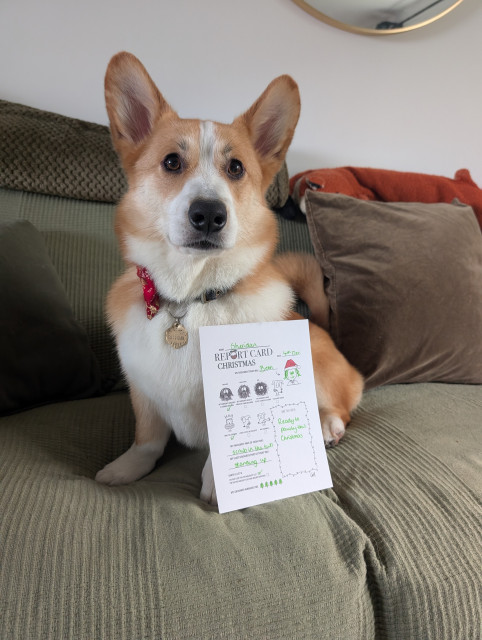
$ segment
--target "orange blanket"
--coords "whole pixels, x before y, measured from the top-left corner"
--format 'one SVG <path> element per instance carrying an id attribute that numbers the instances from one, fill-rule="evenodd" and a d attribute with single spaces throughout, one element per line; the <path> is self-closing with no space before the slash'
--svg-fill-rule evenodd
<path id="1" fill-rule="evenodd" d="M 434 175 L 368 168 L 342 167 L 333 169 L 317 169 L 298 173 L 290 179 L 290 192 L 298 204 L 307 188 L 332 193 L 340 193 L 360 199 L 399 202 L 451 202 L 455 198 L 472 207 L 482 229 L 482 191 L 472 179 L 467 169 L 461 169 L 456 172 L 454 179 Z"/>

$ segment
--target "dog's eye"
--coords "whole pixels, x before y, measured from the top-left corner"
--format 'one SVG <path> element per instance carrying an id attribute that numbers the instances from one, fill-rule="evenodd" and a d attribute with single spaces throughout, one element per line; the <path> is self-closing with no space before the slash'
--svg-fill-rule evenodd
<path id="1" fill-rule="evenodd" d="M 244 169 L 243 165 L 240 161 L 236 159 L 232 159 L 229 164 L 228 167 L 227 171 L 230 177 L 238 179 L 244 174 Z"/>
<path id="2" fill-rule="evenodd" d="M 179 172 L 182 167 L 181 159 L 178 154 L 174 153 L 167 155 L 163 162 L 164 167 L 167 171 L 174 172 Z"/>

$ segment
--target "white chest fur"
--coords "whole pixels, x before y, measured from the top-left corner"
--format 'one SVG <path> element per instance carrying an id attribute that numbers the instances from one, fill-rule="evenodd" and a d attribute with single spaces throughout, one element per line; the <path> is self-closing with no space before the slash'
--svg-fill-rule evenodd
<path id="1" fill-rule="evenodd" d="M 200 326 L 282 320 L 292 306 L 292 292 L 288 285 L 279 281 L 272 281 L 253 294 L 246 295 L 231 293 L 214 301 L 204 304 L 197 302 L 190 305 L 181 321 L 188 332 L 188 343 L 179 349 L 172 348 L 165 340 L 165 332 L 175 321 L 164 307 L 151 321 L 147 320 L 144 307 L 141 303 L 131 308 L 123 329 L 117 337 L 119 354 L 128 382 L 135 386 L 137 390 L 149 398 L 157 409 L 160 416 L 171 428 L 180 442 L 191 447 L 204 447 L 208 444 L 203 392 L 198 330 Z"/>

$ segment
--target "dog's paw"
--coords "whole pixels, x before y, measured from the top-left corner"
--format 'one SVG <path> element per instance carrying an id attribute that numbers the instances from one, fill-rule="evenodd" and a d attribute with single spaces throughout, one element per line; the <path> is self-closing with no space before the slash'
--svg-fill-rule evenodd
<path id="1" fill-rule="evenodd" d="M 134 444 L 127 451 L 112 462 L 108 464 L 96 474 L 95 479 L 99 483 L 113 486 L 128 484 L 137 480 L 148 474 L 153 468 L 159 455 L 150 445 L 146 445 L 138 446 Z"/>
<path id="2" fill-rule="evenodd" d="M 200 495 L 200 499 L 207 503 L 212 505 L 217 506 L 217 498 L 212 466 L 210 453 L 209 455 L 202 472 L 202 485 Z"/>
<path id="3" fill-rule="evenodd" d="M 345 433 L 345 426 L 343 421 L 338 415 L 329 414 L 322 418 L 322 431 L 325 445 L 328 449 L 338 444 L 338 443 Z"/>
<path id="4" fill-rule="evenodd" d="M 96 474 L 95 479 L 97 483 L 113 486 L 128 484 L 142 477 L 136 473 L 134 469 L 127 467 L 117 459 L 107 465 Z"/>

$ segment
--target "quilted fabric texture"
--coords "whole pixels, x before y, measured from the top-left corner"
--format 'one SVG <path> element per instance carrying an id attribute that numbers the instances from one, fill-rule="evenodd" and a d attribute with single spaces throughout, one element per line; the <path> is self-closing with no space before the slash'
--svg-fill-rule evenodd
<path id="1" fill-rule="evenodd" d="M 108 202 L 118 202 L 126 188 L 126 181 L 116 153 L 112 146 L 108 127 L 36 109 L 22 105 L 0 100 L 0 187 L 85 200 Z M 284 205 L 289 195 L 289 183 L 287 167 L 283 166 L 266 193 L 267 204 L 274 209 Z"/>
<path id="2" fill-rule="evenodd" d="M 83 121 L 5 101 L 0 101 L 0 129 L 2 142 L 0 154 L 0 184 L 4 187 L 38 193 L 43 193 L 81 199 L 111 202 L 116 202 L 125 190 L 126 182 L 115 152 L 111 144 L 108 127 Z"/>
<path id="3" fill-rule="evenodd" d="M 285 162 L 271 184 L 266 193 L 266 201 L 271 208 L 278 208 L 283 206 L 287 201 L 289 194 L 289 176 L 286 164 Z"/>

